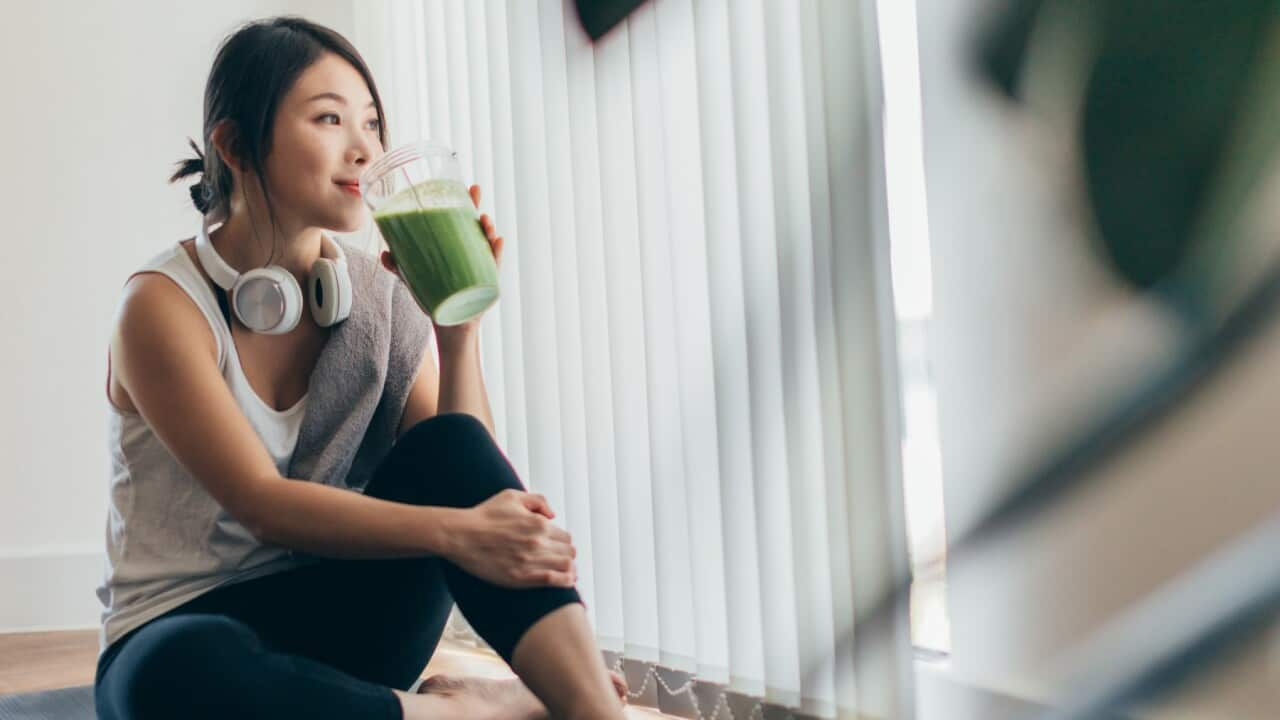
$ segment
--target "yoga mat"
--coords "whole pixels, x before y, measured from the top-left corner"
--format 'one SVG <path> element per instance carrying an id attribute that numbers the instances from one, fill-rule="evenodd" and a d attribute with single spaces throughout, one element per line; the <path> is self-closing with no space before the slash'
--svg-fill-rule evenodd
<path id="1" fill-rule="evenodd" d="M 37 692 L 7 695 L 0 695 L 0 720 L 96 720 L 92 686 L 86 685 Z"/>

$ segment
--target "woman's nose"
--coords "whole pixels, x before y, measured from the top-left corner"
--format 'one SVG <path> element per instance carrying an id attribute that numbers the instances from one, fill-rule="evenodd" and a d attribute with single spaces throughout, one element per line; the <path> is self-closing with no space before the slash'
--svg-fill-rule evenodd
<path id="1" fill-rule="evenodd" d="M 349 164 L 353 164 L 361 167 L 365 167 L 378 159 L 383 152 L 380 142 L 361 137 L 355 141 L 348 150 L 346 159 Z"/>

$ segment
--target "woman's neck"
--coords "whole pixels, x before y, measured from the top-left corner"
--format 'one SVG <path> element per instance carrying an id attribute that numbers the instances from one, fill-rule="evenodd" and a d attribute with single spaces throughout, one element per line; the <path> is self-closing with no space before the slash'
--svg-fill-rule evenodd
<path id="1" fill-rule="evenodd" d="M 292 227 L 282 223 L 273 232 L 269 220 L 264 217 L 259 222 L 251 224 L 243 207 L 233 208 L 227 220 L 216 230 L 210 233 L 210 239 L 220 256 L 238 272 L 243 273 L 251 269 L 264 267 L 270 259 L 272 265 L 281 266 L 295 276 L 303 288 L 311 268 L 321 253 L 322 229 L 315 227 Z M 274 259 L 272 255 L 273 244 L 275 249 Z"/>

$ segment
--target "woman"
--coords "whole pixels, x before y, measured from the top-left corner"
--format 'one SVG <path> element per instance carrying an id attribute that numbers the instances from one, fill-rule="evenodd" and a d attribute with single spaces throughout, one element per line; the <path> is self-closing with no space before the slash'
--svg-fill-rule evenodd
<path id="1" fill-rule="evenodd" d="M 350 232 L 368 220 L 360 198 L 349 184 L 387 149 L 383 108 L 370 72 L 354 48 L 337 33 L 302 19 L 285 17 L 248 24 L 223 41 L 205 91 L 205 152 L 181 164 L 172 180 L 203 173 L 191 194 L 204 219 L 197 237 L 176 244 L 147 263 L 125 286 L 109 351 L 108 378 L 113 456 L 107 571 L 98 593 L 105 607 L 94 696 L 100 718 L 302 717 L 439 718 L 621 718 L 626 685 L 604 667 L 574 583 L 574 547 L 542 496 L 527 493 L 492 438 L 492 421 L 480 369 L 477 322 L 434 329 L 440 369 L 425 342 L 433 328 L 394 274 L 392 258 L 347 251 L 323 231 Z M 480 634 L 508 661 L 520 679 L 436 678 L 415 682 L 435 649 L 454 600 Z M 287 478 L 304 417 L 324 411 L 364 437 L 355 456 L 380 453 L 366 473 L 360 457 L 343 457 L 329 478 Z M 318 402 L 311 380 L 330 338 L 344 323 L 365 322 L 370 356 L 339 359 L 378 401 L 361 405 L 340 395 Z M 274 264 L 279 288 L 327 275 L 323 287 L 349 304 L 339 313 L 313 304 L 288 318 L 268 318 L 272 304 L 226 291 L 250 270 Z M 499 261 L 503 243 L 486 215 L 481 224 Z"/>

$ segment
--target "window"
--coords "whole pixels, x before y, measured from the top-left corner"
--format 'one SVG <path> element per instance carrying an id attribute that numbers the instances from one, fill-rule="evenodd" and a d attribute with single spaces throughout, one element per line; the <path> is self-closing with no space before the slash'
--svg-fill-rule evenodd
<path id="1" fill-rule="evenodd" d="M 930 363 L 930 323 L 933 310 L 927 212 L 924 177 L 915 0 L 878 0 L 879 30 L 885 99 L 885 151 L 886 181 L 903 408 L 903 480 L 908 540 L 914 577 L 911 605 L 913 643 L 918 647 L 940 652 L 950 651 L 949 622 L 945 607 L 945 529 L 936 401 Z"/>
<path id="2" fill-rule="evenodd" d="M 854 712 L 896 717 L 909 698 L 910 637 L 905 612 L 893 616 L 886 643 L 864 653 L 852 641 L 853 618 L 908 571 L 899 471 L 897 359 L 888 245 L 877 188 L 885 182 L 878 127 L 879 99 L 872 4 L 833 0 L 801 3 L 724 0 L 652 0 L 595 44 L 578 27 L 573 1 L 513 2 L 359 2 L 357 40 L 382 88 L 394 143 L 425 136 L 453 147 L 506 240 L 501 300 L 482 322 L 482 358 L 499 441 L 528 486 L 546 496 L 577 544 L 580 586 L 602 649 L 644 667 L 660 688 L 659 705 L 700 699 L 694 709 L 748 701 L 794 708 L 821 718 Z"/>

